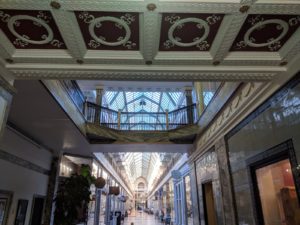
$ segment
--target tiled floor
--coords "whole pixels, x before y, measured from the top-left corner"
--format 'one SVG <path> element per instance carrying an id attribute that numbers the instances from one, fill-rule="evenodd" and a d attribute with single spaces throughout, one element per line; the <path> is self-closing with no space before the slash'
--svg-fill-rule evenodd
<path id="1" fill-rule="evenodd" d="M 149 215 L 146 213 L 141 213 L 137 212 L 135 216 L 134 215 L 130 216 L 127 218 L 125 218 L 124 225 L 131 225 L 133 222 L 133 225 L 163 225 L 163 223 L 160 223 L 157 219 L 156 221 L 154 215 Z"/>

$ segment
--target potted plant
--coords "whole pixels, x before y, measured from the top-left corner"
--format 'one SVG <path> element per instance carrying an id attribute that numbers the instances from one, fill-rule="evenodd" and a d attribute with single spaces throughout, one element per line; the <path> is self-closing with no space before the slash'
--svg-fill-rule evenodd
<path id="1" fill-rule="evenodd" d="M 81 165 L 80 172 L 73 174 L 69 177 L 61 181 L 55 200 L 56 208 L 55 206 L 54 221 L 54 225 L 73 225 L 81 223 L 86 223 L 87 219 L 88 205 L 90 201 L 90 196 L 91 194 L 90 187 L 93 183 L 97 187 L 100 182 L 104 187 L 106 181 L 102 178 L 100 178 L 101 182 L 93 176 L 91 174 L 89 165 Z M 104 185 L 103 184 L 104 180 Z"/>

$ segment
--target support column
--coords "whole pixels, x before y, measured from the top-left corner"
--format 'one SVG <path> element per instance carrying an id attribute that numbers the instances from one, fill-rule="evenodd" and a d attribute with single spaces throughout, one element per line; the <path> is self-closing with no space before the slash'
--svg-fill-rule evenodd
<path id="1" fill-rule="evenodd" d="M 196 95 L 197 99 L 197 103 L 198 115 L 200 116 L 204 110 L 205 106 L 204 106 L 203 89 L 202 82 L 194 82 L 194 88 Z"/>
<path id="2" fill-rule="evenodd" d="M 51 165 L 47 190 L 47 194 L 45 203 L 44 212 L 44 221 L 43 225 L 49 225 L 53 223 L 54 215 L 54 210 L 55 208 L 53 202 L 57 188 L 57 187 L 59 172 L 60 158 L 58 157 L 53 157 Z"/>
<path id="3" fill-rule="evenodd" d="M 96 195 L 95 208 L 94 221 L 94 225 L 99 225 L 100 216 L 101 200 L 101 195 L 102 189 L 100 189 L 96 188 Z"/>
<path id="4" fill-rule="evenodd" d="M 189 106 L 191 106 L 193 104 L 192 93 L 193 88 L 191 87 L 185 87 L 186 104 L 188 106 L 187 111 L 187 120 L 188 124 L 192 124 L 193 122 L 193 115 L 194 113 L 192 108 L 189 108 Z"/>
<path id="5" fill-rule="evenodd" d="M 199 208 L 198 195 L 197 190 L 198 192 L 197 183 L 196 173 L 195 164 L 193 163 L 189 163 L 190 168 L 190 175 L 191 191 L 192 205 L 193 221 L 193 225 L 200 225 L 200 219 L 199 214 L 200 216 Z"/>
<path id="6" fill-rule="evenodd" d="M 169 184 L 170 185 L 168 181 L 166 184 L 166 215 L 168 212 L 169 214 L 171 209 L 170 194 L 170 188 Z"/>
<path id="7" fill-rule="evenodd" d="M 224 138 L 220 138 L 216 143 L 215 146 L 215 150 L 217 154 L 218 165 L 219 171 L 219 175 L 221 191 L 223 205 L 224 223 L 226 225 L 233 225 L 237 224 L 237 216 L 235 208 L 234 199 L 233 189 L 231 179 L 230 168 L 229 163 L 229 159 L 227 147 Z"/>
<path id="8" fill-rule="evenodd" d="M 5 128 L 8 116 L 9 111 L 13 96 L 16 92 L 16 90 L 5 78 L 0 75 L 0 140 L 1 138 Z"/>
<path id="9" fill-rule="evenodd" d="M 178 203 L 179 199 L 183 200 L 182 199 L 179 192 L 178 188 L 178 184 L 180 181 L 181 177 L 181 173 L 177 170 L 173 170 L 172 172 L 172 176 L 174 187 L 174 202 L 175 220 L 175 225 L 181 225 L 182 223 L 182 216 L 180 216 L 181 214 L 181 208 Z"/>
<path id="10" fill-rule="evenodd" d="M 111 204 L 111 195 L 108 194 L 109 192 L 108 190 L 107 194 L 106 204 L 105 217 L 106 217 L 105 219 L 106 223 L 104 224 L 109 225 L 110 225 L 110 220 Z M 108 179 L 107 186 L 108 188 L 111 184 L 111 183 L 110 179 Z"/>
<path id="11" fill-rule="evenodd" d="M 102 86 L 97 86 L 96 89 L 96 104 L 100 107 L 94 112 L 96 113 L 95 118 L 95 122 L 96 124 L 100 124 L 101 120 L 101 113 L 102 99 L 104 91 Z"/>

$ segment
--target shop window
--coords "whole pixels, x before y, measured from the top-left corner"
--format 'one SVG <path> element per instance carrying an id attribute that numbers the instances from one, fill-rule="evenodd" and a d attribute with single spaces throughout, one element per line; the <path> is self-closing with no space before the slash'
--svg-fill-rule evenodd
<path id="1" fill-rule="evenodd" d="M 290 163 L 288 159 L 287 159 L 274 163 L 255 170 L 255 174 L 256 176 L 259 199 L 261 204 L 262 224 L 267 225 L 300 225 L 300 209 L 298 203 L 297 194 Z"/>
<path id="2" fill-rule="evenodd" d="M 258 225 L 299 225 L 300 223 L 299 178 L 299 173 L 296 169 L 297 165 L 294 149 L 291 140 L 290 140 L 251 158 L 248 162 L 253 182 L 254 210 L 256 211 L 256 217 Z"/>

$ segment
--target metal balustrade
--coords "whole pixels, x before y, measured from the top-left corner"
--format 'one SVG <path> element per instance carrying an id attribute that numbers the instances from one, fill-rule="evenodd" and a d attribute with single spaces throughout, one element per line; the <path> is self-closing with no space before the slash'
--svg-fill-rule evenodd
<path id="1" fill-rule="evenodd" d="M 198 117 L 196 108 L 196 104 L 188 106 L 169 112 L 150 113 L 148 112 L 127 112 L 115 111 L 105 107 L 102 107 L 96 104 L 89 102 L 85 102 L 84 114 L 86 118 L 87 122 L 97 124 L 106 127 L 118 130 L 145 131 L 157 131 L 170 130 L 182 127 L 191 124 L 196 124 Z"/>
<path id="2" fill-rule="evenodd" d="M 188 125 L 197 123 L 198 117 L 196 104 L 180 108 L 170 112 L 158 112 L 156 113 L 143 111 L 139 112 L 125 112 L 117 111 L 86 101 L 84 96 L 79 87 L 76 81 L 68 80 L 64 80 L 60 82 L 65 89 L 69 96 L 77 107 L 79 111 L 83 114 L 87 122 L 96 124 L 113 129 L 119 130 L 144 131 L 158 131 L 171 130 L 182 127 Z"/>

